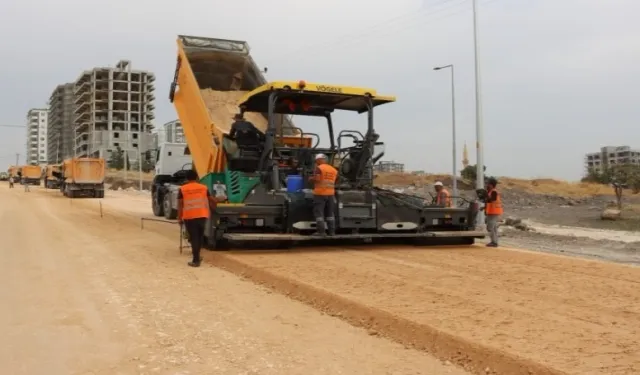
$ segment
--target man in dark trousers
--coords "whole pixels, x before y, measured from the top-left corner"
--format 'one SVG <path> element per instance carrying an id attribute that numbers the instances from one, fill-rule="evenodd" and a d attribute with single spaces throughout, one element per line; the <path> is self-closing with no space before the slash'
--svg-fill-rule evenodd
<path id="1" fill-rule="evenodd" d="M 314 185 L 313 194 L 314 204 L 313 211 L 316 221 L 316 231 L 313 235 L 326 236 L 326 229 L 328 229 L 329 235 L 332 236 L 336 234 L 335 215 L 335 185 L 338 175 L 338 171 L 334 167 L 327 163 L 327 156 L 323 154 L 318 154 L 315 159 L 316 163 L 316 167 L 315 172 L 311 179 Z"/>
<path id="2" fill-rule="evenodd" d="M 186 172 L 187 183 L 181 186 L 178 195 L 178 219 L 180 223 L 184 225 L 189 237 L 192 249 L 193 260 L 187 264 L 192 267 L 199 267 L 201 262 L 200 253 L 203 243 L 206 222 L 210 216 L 210 212 L 214 211 L 217 204 L 217 199 L 212 197 L 208 189 L 205 185 L 198 182 L 198 175 L 193 169 Z"/>

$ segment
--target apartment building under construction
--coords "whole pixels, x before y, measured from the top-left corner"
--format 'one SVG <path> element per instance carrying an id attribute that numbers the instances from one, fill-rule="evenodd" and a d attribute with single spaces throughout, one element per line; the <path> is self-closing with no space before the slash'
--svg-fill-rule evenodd
<path id="1" fill-rule="evenodd" d="M 97 68 L 83 72 L 75 83 L 74 98 L 75 156 L 88 156 L 109 158 L 110 153 L 119 148 L 125 151 L 131 161 L 138 160 L 138 155 L 152 148 L 151 128 L 154 117 L 154 84 L 155 78 L 154 74 L 146 71 L 131 69 L 130 61 L 122 60 L 117 63 L 115 67 Z"/>

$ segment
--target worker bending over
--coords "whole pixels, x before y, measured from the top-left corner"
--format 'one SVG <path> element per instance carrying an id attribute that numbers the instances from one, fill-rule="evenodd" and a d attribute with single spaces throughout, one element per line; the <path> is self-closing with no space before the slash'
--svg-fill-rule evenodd
<path id="1" fill-rule="evenodd" d="M 337 169 L 328 164 L 326 155 L 322 154 L 318 154 L 315 159 L 316 165 L 315 172 L 311 179 L 314 184 L 313 194 L 314 198 L 314 202 L 313 211 L 317 226 L 315 235 L 325 236 L 327 228 L 330 236 L 335 235 L 335 184 L 338 174 Z M 325 221 L 327 225 L 325 229 Z"/>
<path id="2" fill-rule="evenodd" d="M 501 196 L 496 189 L 497 180 L 492 177 L 487 180 L 486 191 L 487 189 L 487 196 L 485 202 L 485 210 L 487 226 L 490 236 L 490 242 L 486 245 L 489 247 L 498 247 L 498 221 L 503 213 L 503 209 L 501 200 Z"/>
<path id="3" fill-rule="evenodd" d="M 435 203 L 437 206 L 444 207 L 451 207 L 451 198 L 450 194 L 447 189 L 445 189 L 442 182 L 438 181 L 436 181 L 434 185 L 434 187 L 436 192 Z"/>
<path id="4" fill-rule="evenodd" d="M 214 211 L 218 200 L 225 200 L 221 197 L 217 198 L 212 197 L 207 187 L 197 181 L 199 176 L 193 169 L 186 172 L 187 183 L 180 187 L 178 195 L 178 216 L 180 224 L 184 224 L 186 230 L 188 234 L 192 249 L 193 260 L 187 264 L 192 267 L 199 267 L 201 262 L 200 252 L 202 247 L 207 219 L 210 217 L 210 213 Z"/>

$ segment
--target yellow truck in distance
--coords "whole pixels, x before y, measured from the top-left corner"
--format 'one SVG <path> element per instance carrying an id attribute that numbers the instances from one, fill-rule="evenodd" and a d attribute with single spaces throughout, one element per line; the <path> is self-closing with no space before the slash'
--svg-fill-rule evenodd
<path id="1" fill-rule="evenodd" d="M 62 178 L 60 189 L 64 196 L 74 198 L 84 196 L 98 198 L 104 198 L 105 162 L 103 158 L 71 158 L 64 161 L 61 168 L 60 174 Z"/>
<path id="2" fill-rule="evenodd" d="M 19 167 L 17 166 L 10 166 L 7 171 L 9 176 L 9 178 L 13 177 L 13 181 L 16 182 L 18 182 L 19 176 Z"/>
<path id="3" fill-rule="evenodd" d="M 52 165 L 47 165 L 45 170 L 44 179 L 44 185 L 46 189 L 56 189 L 60 188 L 60 186 L 62 179 L 61 170 L 62 172 L 62 164 L 54 164 Z"/>
<path id="4" fill-rule="evenodd" d="M 27 184 L 32 185 L 41 185 L 42 169 L 39 165 L 26 165 L 21 167 L 21 182 L 23 185 Z"/>

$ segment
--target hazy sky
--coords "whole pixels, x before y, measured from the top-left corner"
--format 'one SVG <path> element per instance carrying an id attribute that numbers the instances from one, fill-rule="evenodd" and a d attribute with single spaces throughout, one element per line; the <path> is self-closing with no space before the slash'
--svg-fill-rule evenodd
<path id="1" fill-rule="evenodd" d="M 96 2 L 87 0 L 7 0 L 0 2 L 0 52 L 0 125 L 24 125 L 28 108 L 44 106 L 56 84 L 74 81 L 84 69 L 115 64 L 119 59 L 131 59 L 134 68 L 149 70 L 156 74 L 156 125 L 177 118 L 167 96 L 175 65 L 175 35 L 180 34 L 247 40 L 257 63 L 269 67 L 268 80 L 296 80 L 364 86 L 398 97 L 396 103 L 381 107 L 376 114 L 378 131 L 387 145 L 387 158 L 406 163 L 407 169 L 441 173 L 451 171 L 450 77 L 447 71 L 432 71 L 433 66 L 451 64 L 456 66 L 456 89 L 459 154 L 466 141 L 475 160 L 475 129 L 471 0 L 400 0 L 390 1 L 352 0 L 325 0 L 318 2 L 294 0 L 196 0 L 168 1 L 149 0 Z M 485 131 L 485 163 L 489 174 L 528 177 L 579 178 L 583 170 L 583 155 L 605 145 L 630 145 L 640 148 L 640 64 L 640 0 L 479 0 L 481 73 Z M 16 152 L 25 153 L 25 129 L 0 127 L 0 169 L 14 162 Z M 337 120 L 338 129 L 365 127 L 365 119 L 341 116 Z"/>

